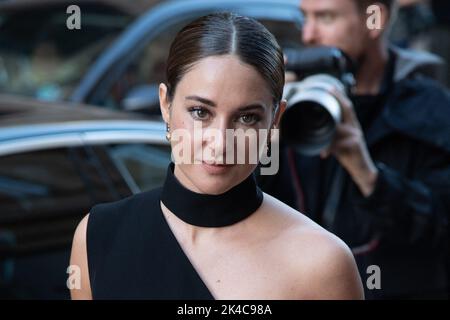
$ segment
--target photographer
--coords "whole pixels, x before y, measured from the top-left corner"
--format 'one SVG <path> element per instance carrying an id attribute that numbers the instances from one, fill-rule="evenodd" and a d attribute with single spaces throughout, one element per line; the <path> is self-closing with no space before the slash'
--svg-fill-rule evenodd
<path id="1" fill-rule="evenodd" d="M 305 18 L 302 34 L 303 42 L 308 46 L 330 46 L 339 48 L 356 62 L 355 76 L 356 84 L 349 98 L 335 90 L 331 92 L 340 103 L 341 118 L 330 146 L 314 157 L 302 155 L 289 149 L 283 154 L 288 157 L 280 160 L 281 170 L 272 180 L 261 181 L 262 188 L 301 210 L 345 241 L 353 250 L 364 282 L 372 275 L 366 269 L 372 265 L 379 266 L 381 274 L 380 284 L 376 288 L 365 286 L 367 299 L 412 298 L 447 298 L 447 231 L 450 202 L 450 97 L 446 89 L 422 74 L 431 61 L 427 57 L 390 47 L 385 34 L 395 14 L 395 1 L 387 0 L 372 1 L 354 0 L 302 0 L 300 6 Z M 382 29 L 368 28 L 366 8 L 375 3 L 381 10 Z M 301 204 L 293 203 L 293 189 Z"/>

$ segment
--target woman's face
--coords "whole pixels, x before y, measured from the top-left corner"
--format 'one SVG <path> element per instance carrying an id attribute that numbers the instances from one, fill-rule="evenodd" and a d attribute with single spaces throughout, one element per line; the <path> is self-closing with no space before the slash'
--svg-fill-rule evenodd
<path id="1" fill-rule="evenodd" d="M 178 84 L 172 102 L 166 99 L 167 88 L 164 84 L 160 85 L 160 102 L 163 119 L 170 125 L 172 151 L 175 163 L 175 175 L 182 184 L 195 192 L 211 194 L 221 194 L 246 179 L 257 166 L 257 162 L 252 160 L 258 151 L 251 147 L 265 144 L 268 139 L 258 138 L 259 129 L 269 129 L 277 126 L 281 112 L 286 107 L 284 102 L 274 111 L 273 99 L 267 84 L 254 67 L 240 61 L 235 55 L 222 55 L 205 58 L 197 62 L 182 78 Z M 247 137 L 241 135 L 247 143 L 237 143 L 239 133 L 247 133 Z M 245 157 L 244 163 L 236 161 L 240 155 Z M 231 138 L 229 133 L 236 133 Z"/>

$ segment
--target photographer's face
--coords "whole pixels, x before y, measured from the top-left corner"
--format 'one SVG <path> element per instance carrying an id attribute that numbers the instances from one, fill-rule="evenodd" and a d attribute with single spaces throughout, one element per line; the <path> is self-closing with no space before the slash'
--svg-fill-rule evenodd
<path id="1" fill-rule="evenodd" d="M 196 63 L 182 78 L 178 84 L 172 102 L 166 99 L 167 88 L 164 84 L 160 84 L 160 96 L 161 110 L 165 121 L 170 124 L 172 150 L 175 160 L 175 176 L 186 186 L 192 190 L 200 193 L 217 194 L 225 192 L 245 179 L 256 168 L 257 163 L 247 163 L 249 151 L 248 147 L 252 142 L 257 146 L 260 141 L 257 136 L 248 139 L 249 143 L 243 148 L 236 147 L 236 139 L 226 139 L 226 129 L 258 131 L 258 129 L 269 129 L 279 114 L 273 114 L 274 107 L 271 93 L 266 82 L 253 67 L 242 62 L 234 55 L 222 55 L 205 58 Z M 186 151 L 190 152 L 189 163 L 181 163 L 177 161 L 175 149 L 180 150 L 179 146 L 180 140 L 175 141 L 174 135 L 176 131 L 183 133 L 188 137 L 188 145 L 184 144 L 182 149 L 183 159 L 186 159 Z M 225 163 L 227 148 L 234 148 L 234 163 L 223 167 L 210 166 L 211 163 Z M 245 153 L 245 164 L 236 164 L 237 153 Z M 207 135 L 208 131 L 219 134 L 212 137 Z M 213 158 L 205 161 L 205 152 Z M 198 135 L 198 125 L 202 133 Z"/>
<path id="2" fill-rule="evenodd" d="M 336 47 L 342 50 L 355 60 L 359 60 L 364 51 L 368 46 L 369 34 L 365 24 L 365 17 L 358 8 L 354 0 L 301 0 L 300 8 L 304 15 L 305 21 L 302 31 L 302 39 L 305 44 L 309 46 L 331 46 Z"/>

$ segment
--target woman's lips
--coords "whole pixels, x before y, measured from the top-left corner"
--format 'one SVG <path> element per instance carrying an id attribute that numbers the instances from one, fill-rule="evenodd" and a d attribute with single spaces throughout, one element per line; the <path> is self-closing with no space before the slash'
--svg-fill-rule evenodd
<path id="1" fill-rule="evenodd" d="M 203 161 L 202 160 L 202 165 L 203 167 L 208 173 L 213 174 L 219 174 L 224 173 L 230 170 L 234 165 L 235 164 L 225 164 L 207 163 Z"/>

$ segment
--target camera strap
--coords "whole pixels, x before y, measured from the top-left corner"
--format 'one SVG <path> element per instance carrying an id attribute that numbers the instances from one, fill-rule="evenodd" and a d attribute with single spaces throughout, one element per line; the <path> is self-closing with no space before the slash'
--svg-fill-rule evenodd
<path id="1" fill-rule="evenodd" d="M 322 226 L 332 233 L 335 233 L 335 220 L 338 208 L 344 185 L 345 180 L 346 172 L 343 167 L 338 164 L 336 167 L 333 177 L 332 183 L 325 205 L 322 218 Z M 379 233 L 375 233 L 368 242 L 351 248 L 352 252 L 355 256 L 360 255 L 364 255 L 369 253 L 373 251 L 378 247 L 380 240 L 381 235 Z"/>
<path id="2" fill-rule="evenodd" d="M 333 232 L 335 227 L 334 224 L 339 204 L 340 199 L 342 194 L 345 176 L 345 172 L 343 168 L 338 164 L 336 167 L 333 177 L 330 189 L 325 204 L 322 219 L 322 226 L 326 228 L 328 231 Z"/>

